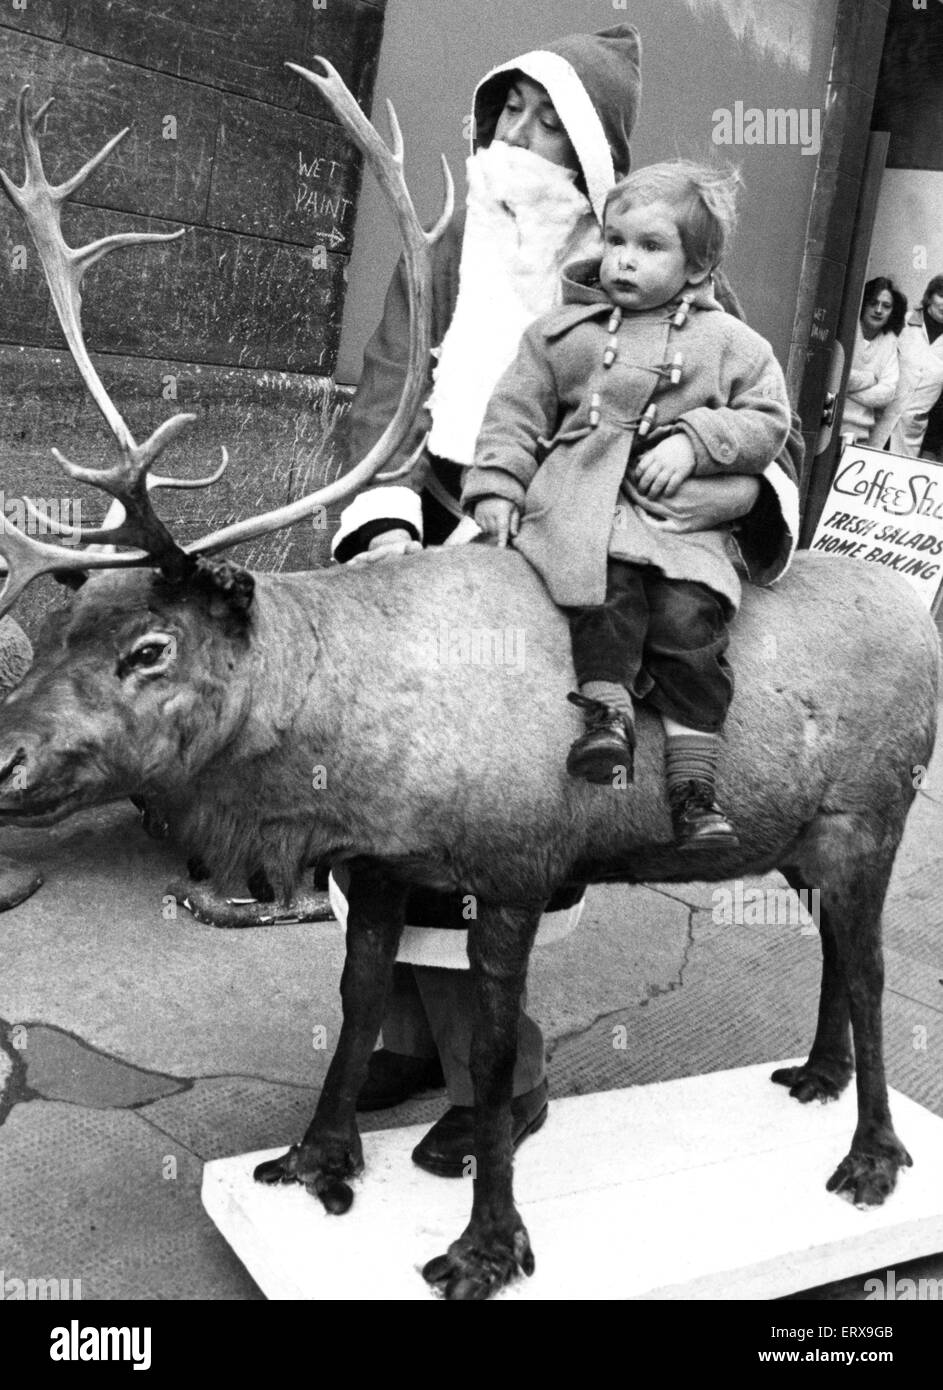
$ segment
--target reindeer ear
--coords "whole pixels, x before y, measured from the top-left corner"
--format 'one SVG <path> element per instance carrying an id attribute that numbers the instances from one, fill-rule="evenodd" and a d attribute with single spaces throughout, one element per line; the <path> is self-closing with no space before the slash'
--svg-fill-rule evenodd
<path id="1" fill-rule="evenodd" d="M 247 615 L 253 600 L 255 584 L 254 576 L 248 571 L 226 561 L 218 562 L 207 560 L 200 557 L 196 561 L 198 574 L 206 581 L 207 585 L 224 598 L 232 612 L 242 617 Z"/>

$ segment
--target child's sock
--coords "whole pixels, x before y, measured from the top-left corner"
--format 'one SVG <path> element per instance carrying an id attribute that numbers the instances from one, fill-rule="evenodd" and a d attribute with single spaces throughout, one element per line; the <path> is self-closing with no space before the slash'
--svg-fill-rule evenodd
<path id="1" fill-rule="evenodd" d="M 634 720 L 632 699 L 626 687 L 619 683 L 601 680 L 592 680 L 580 684 L 579 690 L 582 695 L 606 705 L 624 715 L 631 724 Z"/>
<path id="2" fill-rule="evenodd" d="M 665 753 L 666 778 L 669 792 L 686 782 L 694 780 L 708 783 L 713 789 L 722 741 L 718 734 L 702 733 L 691 733 L 682 735 L 669 735 L 666 740 Z"/>

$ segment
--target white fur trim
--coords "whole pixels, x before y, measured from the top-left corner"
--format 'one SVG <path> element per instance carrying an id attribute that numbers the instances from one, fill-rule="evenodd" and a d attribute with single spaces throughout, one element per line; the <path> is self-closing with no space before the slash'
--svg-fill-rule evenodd
<path id="1" fill-rule="evenodd" d="M 419 494 L 406 486 L 373 487 L 357 495 L 341 514 L 339 529 L 332 540 L 332 556 L 341 542 L 348 536 L 370 522 L 386 518 L 412 525 L 422 539 L 422 521 L 421 500 Z"/>
<path id="2" fill-rule="evenodd" d="M 779 504 L 784 524 L 789 534 L 791 542 L 789 552 L 780 574 L 784 574 L 790 565 L 794 555 L 799 535 L 799 491 L 797 486 L 777 463 L 773 461 L 764 471 L 763 476 L 772 488 Z"/>
<path id="3" fill-rule="evenodd" d="M 476 87 L 473 102 L 474 111 L 479 91 L 483 85 L 502 72 L 520 71 L 546 89 L 580 161 L 590 200 L 597 219 L 601 223 L 603 206 L 607 194 L 615 182 L 615 173 L 610 149 L 601 120 L 576 70 L 560 55 L 545 50 L 536 50 L 492 69 Z"/>
<path id="4" fill-rule="evenodd" d="M 467 953 L 467 931 L 436 928 L 415 927 L 407 925 L 403 930 L 397 960 L 402 963 L 457 970 L 469 969 Z M 547 945 L 563 939 L 573 931 L 580 921 L 585 903 L 585 898 L 570 908 L 543 914 L 540 919 L 535 945 Z M 331 874 L 328 883 L 329 900 L 336 919 L 342 928 L 346 929 L 347 913 L 347 899 Z"/>
<path id="5" fill-rule="evenodd" d="M 474 461 L 475 446 L 489 399 L 500 376 L 513 360 L 523 331 L 539 316 L 558 306 L 562 299 L 561 273 L 566 262 L 595 254 L 602 250 L 598 226 L 586 197 L 576 188 L 573 173 L 527 150 L 497 141 L 468 159 L 466 217 L 460 264 L 459 292 L 452 320 L 441 345 L 428 407 L 433 421 L 427 446 L 432 454 L 469 467 Z"/>

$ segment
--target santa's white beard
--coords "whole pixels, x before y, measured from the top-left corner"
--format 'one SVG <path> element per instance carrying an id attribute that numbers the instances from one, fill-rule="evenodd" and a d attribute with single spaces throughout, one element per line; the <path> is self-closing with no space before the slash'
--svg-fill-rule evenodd
<path id="1" fill-rule="evenodd" d="M 561 271 L 566 262 L 602 253 L 599 229 L 587 198 L 575 187 L 573 173 L 523 149 L 496 141 L 467 160 L 468 191 L 458 296 L 454 316 L 440 348 L 429 405 L 433 421 L 428 446 L 433 454 L 469 466 L 473 461 L 475 444 L 493 387 L 515 356 L 522 332 L 539 316 L 561 303 Z"/>

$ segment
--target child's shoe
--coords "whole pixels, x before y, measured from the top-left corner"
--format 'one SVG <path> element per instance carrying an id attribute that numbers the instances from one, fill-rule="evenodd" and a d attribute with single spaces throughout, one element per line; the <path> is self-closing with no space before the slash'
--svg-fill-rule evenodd
<path id="1" fill-rule="evenodd" d="M 566 698 L 583 711 L 586 728 L 584 733 L 573 743 L 567 758 L 567 771 L 572 775 L 599 785 L 613 785 L 614 777 L 621 775 L 626 783 L 633 782 L 635 735 L 632 719 L 608 705 L 571 691 Z"/>
<path id="2" fill-rule="evenodd" d="M 690 780 L 669 788 L 668 794 L 676 845 L 680 849 L 733 849 L 739 847 L 739 840 L 733 827 L 715 800 L 714 786 L 708 781 Z"/>

